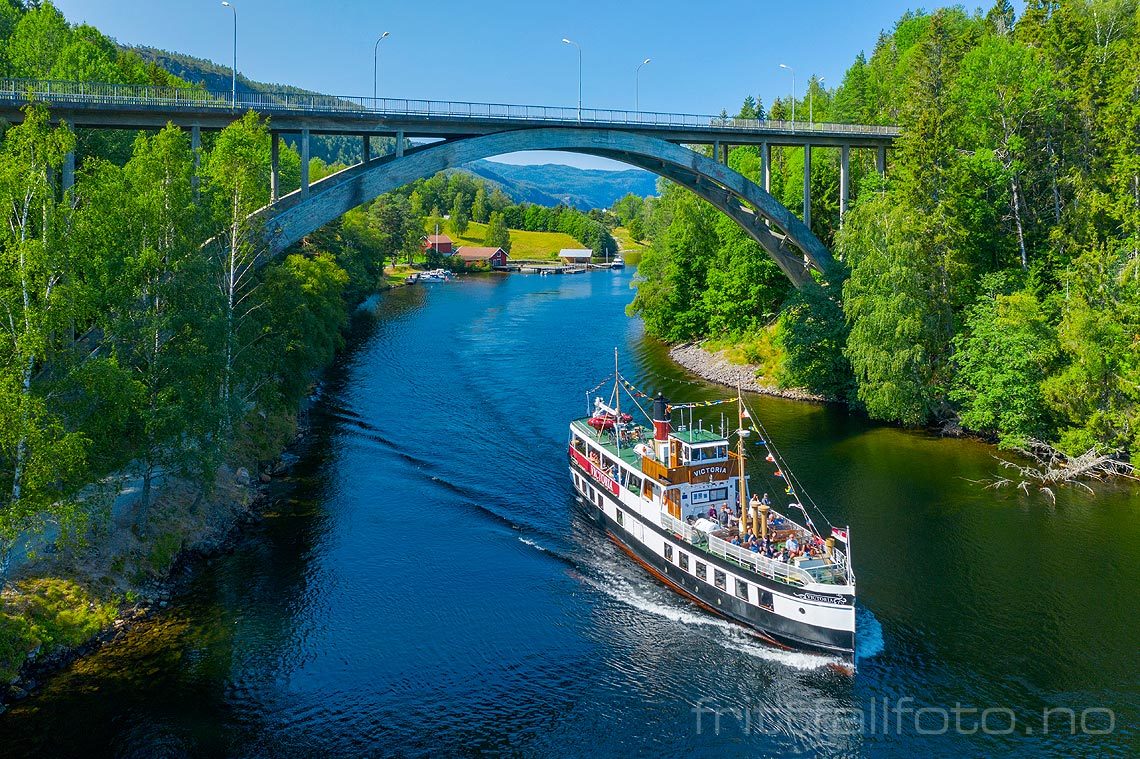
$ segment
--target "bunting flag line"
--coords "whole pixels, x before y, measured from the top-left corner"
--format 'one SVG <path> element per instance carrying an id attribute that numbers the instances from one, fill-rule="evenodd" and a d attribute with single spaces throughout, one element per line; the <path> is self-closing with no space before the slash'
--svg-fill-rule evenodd
<path id="1" fill-rule="evenodd" d="M 675 410 L 683 409 L 702 408 L 710 407 L 720 405 L 727 403 L 736 402 L 733 400 L 708 400 L 710 401 L 693 402 L 689 403 L 672 405 L 671 408 Z"/>
<path id="2" fill-rule="evenodd" d="M 776 462 L 774 456 L 770 453 L 766 456 L 765 460 L 771 463 L 772 463 Z"/>

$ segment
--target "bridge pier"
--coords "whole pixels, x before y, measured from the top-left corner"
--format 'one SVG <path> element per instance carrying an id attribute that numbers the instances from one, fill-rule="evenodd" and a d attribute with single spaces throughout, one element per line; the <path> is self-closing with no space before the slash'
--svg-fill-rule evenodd
<path id="1" fill-rule="evenodd" d="M 196 123 L 191 125 L 191 143 L 193 167 L 193 172 L 191 178 L 191 188 L 196 201 L 199 196 L 199 176 L 201 164 L 201 126 Z"/>
<path id="2" fill-rule="evenodd" d="M 761 175 L 762 187 L 765 192 L 771 192 L 771 145 L 767 142 L 762 142 L 760 147 L 761 165 Z"/>
<path id="3" fill-rule="evenodd" d="M 75 169 L 76 161 L 74 151 L 70 151 L 64 155 L 62 170 L 62 191 L 65 195 L 74 187 L 75 179 Z"/>
<path id="4" fill-rule="evenodd" d="M 366 134 L 362 136 L 362 163 L 368 163 L 371 159 L 371 137 Z"/>
<path id="5" fill-rule="evenodd" d="M 725 143 L 722 150 L 723 154 L 723 163 L 726 167 L 729 166 L 729 160 L 730 144 Z"/>
<path id="6" fill-rule="evenodd" d="M 803 222 L 810 230 L 811 222 L 811 207 L 810 184 L 811 160 L 811 144 L 804 144 L 803 179 Z"/>
<path id="7" fill-rule="evenodd" d="M 276 132 L 271 132 L 271 150 L 270 181 L 271 201 L 276 202 L 280 197 L 280 182 L 279 167 L 280 145 L 280 135 Z"/>
<path id="8" fill-rule="evenodd" d="M 840 224 L 841 228 L 847 209 L 849 201 L 850 149 L 849 145 L 845 144 L 841 146 L 840 175 L 840 203 L 839 208 Z"/>
<path id="9" fill-rule="evenodd" d="M 886 146 L 881 145 L 877 147 L 876 162 L 876 168 L 880 175 L 885 175 L 886 167 Z"/>
<path id="10" fill-rule="evenodd" d="M 310 146 L 310 130 L 304 127 L 301 131 L 300 143 L 301 151 L 300 182 L 300 191 L 302 197 L 308 197 L 310 185 L 309 178 Z"/>
<path id="11" fill-rule="evenodd" d="M 396 137 L 395 154 L 397 158 L 404 156 L 404 152 L 405 134 L 403 130 L 397 130 Z"/>

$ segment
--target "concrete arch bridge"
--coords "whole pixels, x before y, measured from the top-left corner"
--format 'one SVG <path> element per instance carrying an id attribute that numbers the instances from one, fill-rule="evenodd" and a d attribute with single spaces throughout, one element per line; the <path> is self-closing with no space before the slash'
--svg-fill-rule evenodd
<path id="1" fill-rule="evenodd" d="M 834 259 L 810 230 L 810 179 L 812 146 L 840 148 L 840 214 L 846 211 L 849 194 L 849 156 L 852 149 L 874 149 L 879 172 L 886 171 L 886 151 L 899 133 L 895 127 L 750 120 L 690 114 L 330 96 L 300 93 L 225 93 L 138 85 L 12 80 L 0 80 L 0 117 L 15 123 L 22 119 L 20 108 L 31 99 L 47 103 L 56 119 L 78 127 L 117 129 L 159 128 L 171 122 L 190 130 L 197 150 L 202 129 L 219 131 L 248 109 L 270 118 L 273 162 L 270 204 L 258 212 L 270 251 L 277 254 L 350 209 L 415 180 L 480 159 L 522 150 L 561 150 L 611 158 L 657 174 L 691 190 L 736 221 L 766 251 L 797 287 L 811 280 L 810 267 L 827 272 Z M 803 222 L 769 193 L 772 145 L 797 146 L 805 149 Z M 309 144 L 312 134 L 352 135 L 361 137 L 363 161 L 311 184 L 308 177 Z M 277 160 L 281 134 L 297 134 L 301 155 L 301 187 L 288 195 L 279 195 Z M 727 167 L 731 146 L 756 145 L 761 153 L 762 186 Z M 395 153 L 374 157 L 369 153 L 372 137 L 395 137 Z M 73 183 L 75 156 L 67 157 L 62 185 Z M 712 159 L 688 147 L 694 145 L 712 146 Z M 406 147 L 414 138 L 437 141 Z"/>

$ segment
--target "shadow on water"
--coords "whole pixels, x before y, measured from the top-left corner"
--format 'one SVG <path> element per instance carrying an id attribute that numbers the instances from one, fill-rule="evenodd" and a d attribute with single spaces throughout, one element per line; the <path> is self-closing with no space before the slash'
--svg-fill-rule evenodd
<path id="1" fill-rule="evenodd" d="M 1140 582 L 1140 499 L 1129 489 L 1105 487 L 1096 499 L 1065 489 L 1054 504 L 1038 494 L 988 491 L 969 481 L 992 477 L 998 468 L 987 446 L 874 426 L 838 407 L 749 396 L 789 466 L 834 524 L 851 524 L 860 591 L 858 676 L 834 674 L 825 656 L 776 650 L 660 588 L 610 543 L 577 505 L 565 471 L 566 423 L 584 410 L 584 392 L 611 371 L 613 346 L 620 347 L 624 371 L 639 387 L 685 401 L 728 395 L 682 372 L 623 310 L 630 297 L 629 274 L 596 273 L 569 277 L 481 277 L 386 292 L 355 316 L 350 347 L 326 378 L 307 450 L 267 519 L 247 532 L 234 551 L 202 568 L 172 608 L 59 675 L 0 720 L 3 755 L 242 756 L 505 754 L 621 756 L 650 752 L 664 756 L 817 755 L 1131 755 L 1140 700 L 1140 613 L 1120 595 Z M 1020 722 L 1012 735 L 926 735 L 911 715 L 886 729 L 877 711 L 883 700 L 914 699 L 913 706 L 1010 708 Z M 1107 736 L 1025 734 L 1020 725 L 1039 727 L 1043 707 L 1112 708 L 1117 724 Z M 748 472 L 755 487 L 782 489 L 762 455 L 752 455 Z M 715 406 L 700 422 L 719 425 Z"/>

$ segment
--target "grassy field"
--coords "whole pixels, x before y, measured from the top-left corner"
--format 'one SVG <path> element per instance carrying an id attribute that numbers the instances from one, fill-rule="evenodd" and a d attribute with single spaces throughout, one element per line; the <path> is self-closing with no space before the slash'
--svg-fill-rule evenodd
<path id="1" fill-rule="evenodd" d="M 556 259 L 559 251 L 564 248 L 581 248 L 582 244 L 570 236 L 562 233 L 534 232 L 511 229 L 510 234 L 513 246 L 509 254 L 510 258 L 533 260 Z M 454 241 L 455 247 L 464 246 L 483 246 L 483 240 L 486 233 L 486 224 L 471 222 L 464 236 L 458 236 L 449 230 L 441 228 L 441 234 L 446 234 Z M 425 230 L 430 234 L 435 230 Z"/>
<path id="2" fill-rule="evenodd" d="M 636 265 L 639 261 L 643 252 L 647 246 L 643 243 L 637 242 L 633 240 L 627 228 L 623 227 L 617 227 L 612 230 L 612 235 L 618 244 L 620 253 L 624 259 L 627 265 Z"/>

